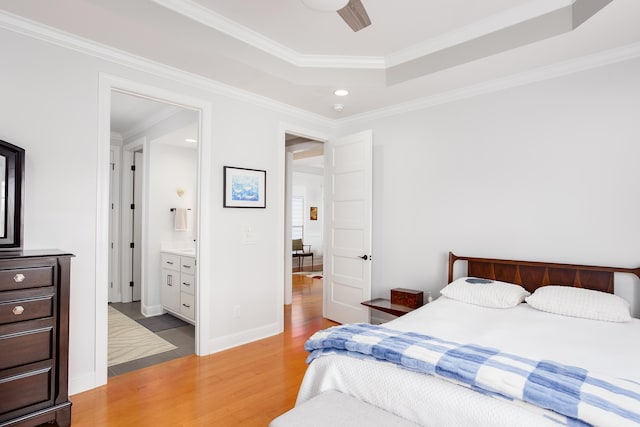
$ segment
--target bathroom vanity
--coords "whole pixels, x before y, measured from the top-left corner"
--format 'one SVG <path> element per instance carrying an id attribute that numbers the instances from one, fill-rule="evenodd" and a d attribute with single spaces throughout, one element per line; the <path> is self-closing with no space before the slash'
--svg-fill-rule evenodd
<path id="1" fill-rule="evenodd" d="M 196 263 L 195 250 L 180 250 L 164 250 L 161 252 L 162 284 L 162 305 L 163 309 L 180 318 L 194 325 L 195 323 L 196 289 Z"/>

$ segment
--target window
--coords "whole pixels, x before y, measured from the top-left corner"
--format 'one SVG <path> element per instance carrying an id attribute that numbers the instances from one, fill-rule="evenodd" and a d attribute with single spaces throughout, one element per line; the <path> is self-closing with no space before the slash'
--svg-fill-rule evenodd
<path id="1" fill-rule="evenodd" d="M 303 239 L 304 231 L 304 197 L 300 196 L 293 196 L 292 201 L 292 239 Z"/>

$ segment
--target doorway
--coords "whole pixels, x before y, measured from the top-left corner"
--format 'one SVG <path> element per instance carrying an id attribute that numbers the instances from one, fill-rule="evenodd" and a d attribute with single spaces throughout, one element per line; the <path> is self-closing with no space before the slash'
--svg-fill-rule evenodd
<path id="1" fill-rule="evenodd" d="M 311 300 L 315 300 L 322 311 L 322 298 L 317 299 L 317 295 L 322 295 L 323 275 L 322 264 L 323 260 L 324 180 L 324 142 L 286 132 L 285 141 L 287 157 L 287 190 L 287 222 L 292 223 L 287 233 L 291 235 L 292 255 L 292 267 L 286 278 L 291 284 L 292 305 L 304 305 Z M 293 314 L 301 307 L 292 307 Z"/>
<path id="2" fill-rule="evenodd" d="M 313 132 L 285 128 L 282 133 L 285 146 L 292 145 L 297 136 L 318 142 L 323 142 L 324 178 L 323 200 L 324 224 L 322 259 L 323 267 L 323 316 L 341 323 L 364 322 L 369 321 L 369 310 L 360 303 L 371 298 L 371 259 L 372 189 L 372 166 L 373 134 L 371 130 L 333 139 L 313 137 Z M 288 278 L 292 270 L 291 257 L 293 228 L 292 217 L 293 182 L 293 162 L 295 147 L 286 152 L 285 181 L 285 264 L 284 304 L 291 304 L 291 283 Z"/>
<path id="3" fill-rule="evenodd" d="M 108 337 L 109 261 L 110 242 L 109 233 L 109 200 L 111 127 L 111 115 L 112 93 L 117 92 L 151 100 L 194 112 L 198 118 L 197 130 L 199 143 L 197 147 L 197 187 L 195 194 L 198 217 L 193 219 L 197 233 L 195 249 L 197 256 L 209 257 L 211 252 L 209 226 L 202 218 L 207 218 L 210 214 L 211 179 L 209 169 L 201 167 L 211 162 L 211 114 L 212 108 L 209 102 L 178 93 L 100 73 L 99 98 L 99 129 L 98 172 L 99 178 L 97 196 L 98 225 L 96 232 L 96 238 L 95 359 L 96 372 L 95 385 L 106 384 L 108 374 Z M 209 331 L 209 322 L 210 292 L 207 286 L 202 286 L 196 289 L 195 296 L 200 303 L 195 309 L 195 346 L 196 354 L 201 355 L 210 353 L 208 341 Z M 141 309 L 148 315 L 161 314 L 161 305 L 159 296 L 145 287 L 146 277 L 150 272 L 155 272 L 156 268 L 148 265 L 145 270 L 144 261 L 142 270 Z M 209 265 L 198 265 L 195 278 L 202 283 L 210 283 L 212 274 Z M 150 233 L 144 231 L 148 226 L 148 214 L 143 206 L 142 237 L 143 243 Z M 147 165 L 148 148 L 151 141 L 147 140 L 143 152 L 143 163 Z M 143 259 L 153 259 L 147 254 L 144 242 L 141 250 Z M 143 182 L 143 193 L 146 186 Z M 123 190 L 128 187 L 121 185 Z"/>
<path id="4" fill-rule="evenodd" d="M 121 245 L 112 244 L 111 266 L 117 258 L 121 260 L 122 270 L 113 274 L 109 282 L 117 288 L 121 298 L 110 298 L 108 357 L 109 376 L 116 375 L 194 353 L 195 341 L 194 315 L 182 320 L 179 313 L 162 314 L 175 302 L 164 297 L 160 278 L 160 261 L 163 250 L 190 249 L 195 256 L 195 244 L 197 233 L 193 218 L 197 217 L 197 147 L 199 114 L 195 111 L 126 93 L 112 91 L 111 118 L 112 152 L 122 152 L 122 159 L 116 161 L 124 166 L 118 179 L 111 179 L 112 184 L 122 182 L 122 192 L 112 187 L 110 194 L 122 193 L 122 201 L 112 196 L 111 212 L 116 211 L 115 206 L 120 206 L 120 222 L 122 226 Z M 173 229 L 171 208 L 189 209 L 188 223 L 178 231 Z M 116 230 L 110 228 L 112 239 Z M 192 307 L 194 298 L 189 294 Z"/>

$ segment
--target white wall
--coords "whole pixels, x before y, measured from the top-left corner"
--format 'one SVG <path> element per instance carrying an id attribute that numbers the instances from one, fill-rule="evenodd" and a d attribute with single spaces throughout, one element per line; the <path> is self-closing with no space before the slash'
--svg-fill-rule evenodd
<path id="1" fill-rule="evenodd" d="M 143 72 L 144 66 L 128 67 L 6 30 L 0 30 L 0 49 L 3 53 L 3 65 L 0 69 L 0 138 L 26 149 L 25 218 L 25 249 L 59 248 L 76 254 L 72 262 L 70 330 L 70 390 L 72 394 L 99 385 L 101 367 L 95 365 L 95 339 L 106 341 L 106 337 L 96 337 L 96 299 L 102 296 L 96 292 L 96 282 L 107 280 L 96 276 L 96 230 L 98 226 L 97 198 L 98 116 L 100 72 L 209 102 L 212 107 L 212 138 L 202 143 L 211 144 L 211 157 L 202 162 L 211 169 L 210 218 L 202 219 L 209 224 L 213 249 L 210 259 L 202 260 L 212 272 L 209 307 L 210 313 L 208 348 L 215 350 L 279 332 L 282 325 L 282 295 L 284 246 L 281 222 L 283 207 L 284 136 L 281 132 L 281 123 L 288 123 L 325 134 L 332 132 L 324 121 L 277 106 L 273 108 L 258 99 L 254 101 L 241 94 L 237 97 L 222 96 L 223 90 L 209 89 L 183 78 L 170 79 L 162 73 Z M 267 170 L 267 209 L 222 209 L 222 170 L 223 164 Z M 242 245 L 242 229 L 248 225 L 254 229 L 258 239 L 255 245 Z M 230 300 L 240 305 L 240 316 L 232 319 Z"/>
<path id="2" fill-rule="evenodd" d="M 323 253 L 323 221 L 324 217 L 323 206 L 323 195 L 324 175 L 295 172 L 293 174 L 293 196 L 300 196 L 304 198 L 304 245 L 311 245 L 311 250 L 314 254 L 314 265 L 321 265 Z M 318 207 L 318 219 L 314 221 L 310 220 L 310 206 Z M 303 258 L 305 266 L 311 267 L 311 259 Z M 297 262 L 293 264 L 297 268 Z"/>
<path id="3" fill-rule="evenodd" d="M 345 132 L 374 129 L 373 297 L 388 296 L 392 287 L 404 287 L 436 292 L 446 284 L 447 251 L 461 255 L 632 267 L 640 266 L 640 169 L 637 164 L 640 157 L 640 59 L 430 108 L 348 126 Z M 638 302 L 638 291 L 631 298 Z"/>

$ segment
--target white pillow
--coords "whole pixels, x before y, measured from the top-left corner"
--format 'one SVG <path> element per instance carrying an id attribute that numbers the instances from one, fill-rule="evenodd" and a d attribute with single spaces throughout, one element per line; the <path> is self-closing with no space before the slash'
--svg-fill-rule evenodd
<path id="1" fill-rule="evenodd" d="M 550 285 L 539 288 L 530 296 L 526 298 L 526 302 L 532 307 L 539 310 L 562 315 L 613 322 L 627 322 L 631 320 L 629 305 L 626 301 L 618 296 L 604 292 L 567 286 Z"/>
<path id="2" fill-rule="evenodd" d="M 441 290 L 441 294 L 452 299 L 471 304 L 494 308 L 509 308 L 514 307 L 521 303 L 530 293 L 520 286 L 515 284 L 485 279 L 481 279 L 470 277 L 463 277 L 452 282 Z"/>

